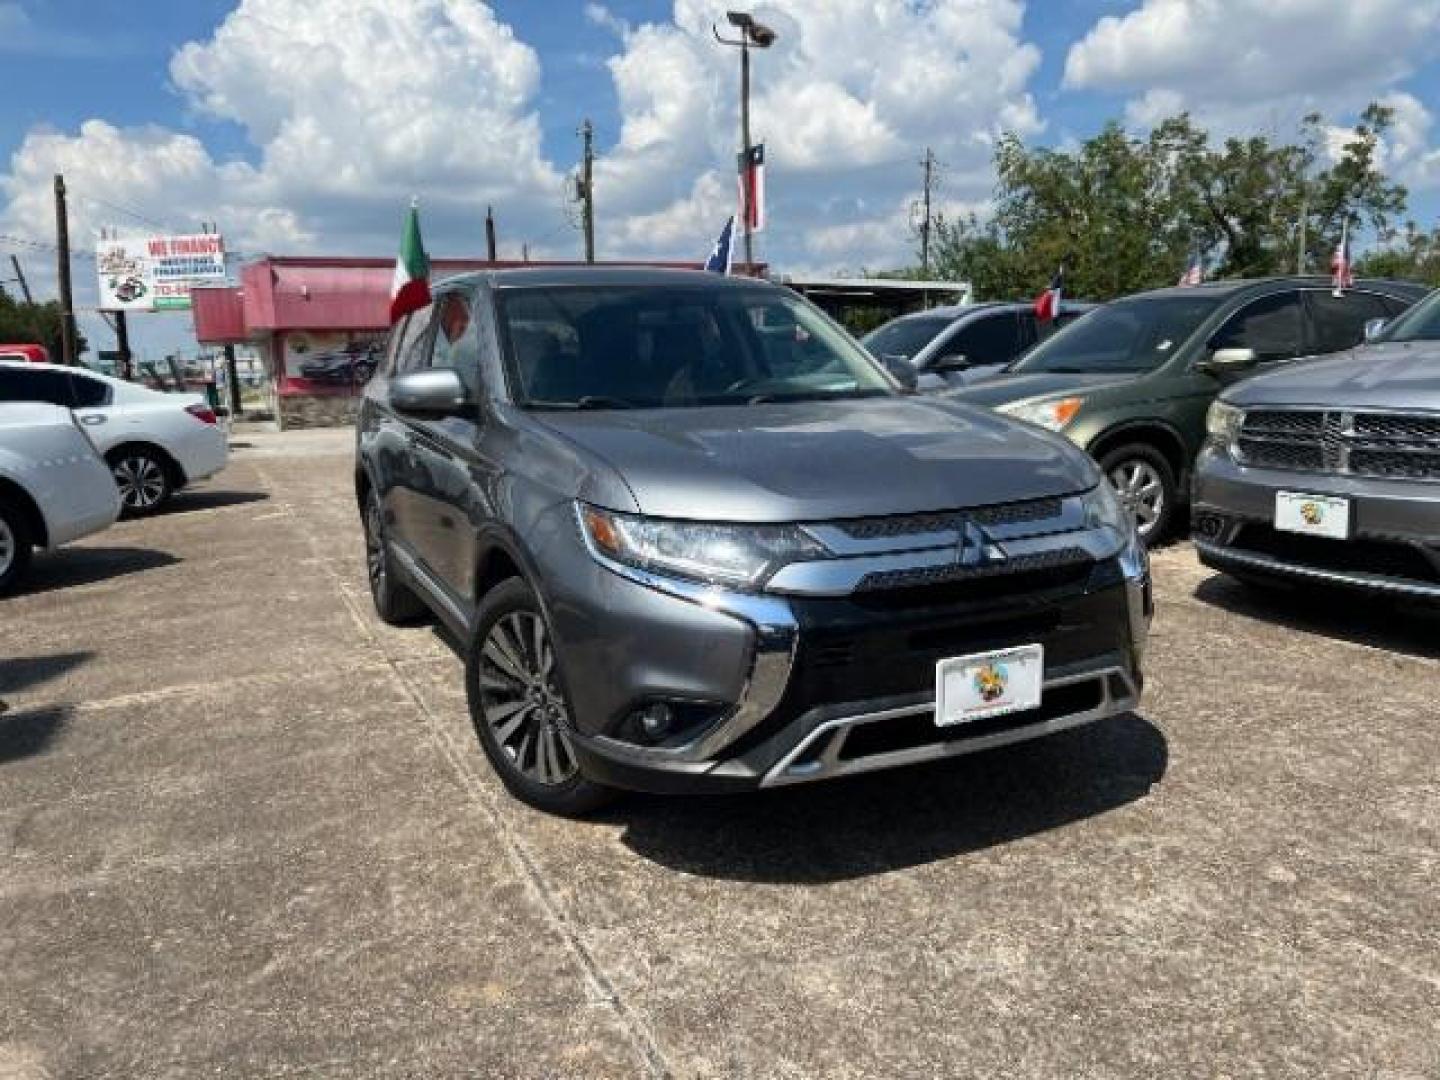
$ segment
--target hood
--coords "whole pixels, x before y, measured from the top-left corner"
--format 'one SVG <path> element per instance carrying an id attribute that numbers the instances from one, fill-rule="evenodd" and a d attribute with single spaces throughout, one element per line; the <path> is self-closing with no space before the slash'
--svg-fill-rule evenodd
<path id="1" fill-rule="evenodd" d="M 932 398 L 890 397 L 820 402 L 771 403 L 743 407 L 530 414 L 615 469 L 629 487 L 642 514 L 683 519 L 768 522 L 829 520 L 951 509 L 1068 494 L 1091 487 L 1098 477 L 1088 457 L 1064 440 L 996 415 Z"/>
<path id="2" fill-rule="evenodd" d="M 948 399 L 990 407 L 1017 401 L 1069 394 L 1082 394 L 1101 387 L 1129 381 L 1137 377 L 1135 373 L 1099 374 L 997 372 L 991 378 L 986 371 L 973 383 L 946 395 Z"/>
<path id="3" fill-rule="evenodd" d="M 1343 409 L 1370 408 L 1440 411 L 1440 342 L 1416 341 L 1374 344 L 1317 359 L 1305 360 L 1245 380 L 1223 394 L 1225 400 L 1242 406 L 1285 405 L 1332 406 Z"/>

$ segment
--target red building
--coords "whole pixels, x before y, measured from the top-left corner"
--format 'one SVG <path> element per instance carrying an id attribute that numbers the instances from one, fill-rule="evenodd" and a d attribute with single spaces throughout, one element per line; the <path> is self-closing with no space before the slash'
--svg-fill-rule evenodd
<path id="1" fill-rule="evenodd" d="M 389 327 L 389 296 L 394 267 L 393 258 L 277 257 L 263 258 L 242 268 L 239 286 L 193 289 L 192 300 L 196 338 L 204 345 L 245 344 L 259 351 L 275 405 L 276 418 L 282 427 L 338 425 L 352 422 L 358 396 L 380 356 Z M 550 263 L 436 259 L 431 261 L 433 281 L 472 270 L 558 264 Z M 698 269 L 699 263 L 646 263 Z"/>

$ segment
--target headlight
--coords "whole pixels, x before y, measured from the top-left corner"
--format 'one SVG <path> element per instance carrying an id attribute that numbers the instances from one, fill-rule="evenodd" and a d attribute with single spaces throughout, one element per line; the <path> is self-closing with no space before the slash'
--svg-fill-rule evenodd
<path id="1" fill-rule="evenodd" d="M 1051 400 L 1014 402 L 997 406 L 997 411 L 1038 425 L 1052 431 L 1060 431 L 1070 423 L 1081 409 L 1084 399 L 1077 396 Z"/>
<path id="2" fill-rule="evenodd" d="M 1206 422 L 1207 433 L 1210 437 L 1227 446 L 1232 445 L 1239 435 L 1246 415 L 1244 410 L 1217 399 L 1211 403 L 1207 413 Z"/>
<path id="3" fill-rule="evenodd" d="M 594 550 L 605 557 L 636 568 L 750 589 L 759 588 L 776 570 L 789 563 L 827 556 L 826 547 L 794 525 L 742 525 L 697 523 L 648 518 L 609 511 L 577 503 L 580 525 Z"/>

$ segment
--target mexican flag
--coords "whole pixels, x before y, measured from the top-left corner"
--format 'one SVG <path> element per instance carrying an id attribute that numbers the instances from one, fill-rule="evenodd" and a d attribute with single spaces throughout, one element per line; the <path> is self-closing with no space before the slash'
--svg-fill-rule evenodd
<path id="1" fill-rule="evenodd" d="M 412 201 L 405 223 L 394 273 L 390 298 L 390 319 L 392 326 L 408 313 L 428 305 L 431 301 L 429 282 L 430 263 L 421 238 L 417 203 Z"/>

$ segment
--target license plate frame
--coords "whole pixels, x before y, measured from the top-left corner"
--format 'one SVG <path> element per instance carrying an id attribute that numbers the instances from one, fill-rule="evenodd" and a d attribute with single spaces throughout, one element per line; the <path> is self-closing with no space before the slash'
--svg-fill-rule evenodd
<path id="1" fill-rule="evenodd" d="M 1287 491 L 1276 492 L 1273 521 L 1275 530 L 1300 535 L 1322 537 L 1337 540 L 1349 540 L 1353 532 L 1354 502 L 1347 497 Z"/>
<path id="2" fill-rule="evenodd" d="M 1039 643 L 943 659 L 936 663 L 936 699 L 935 722 L 937 727 L 954 727 L 981 720 L 1037 708 L 1043 700 L 1044 648 Z"/>

